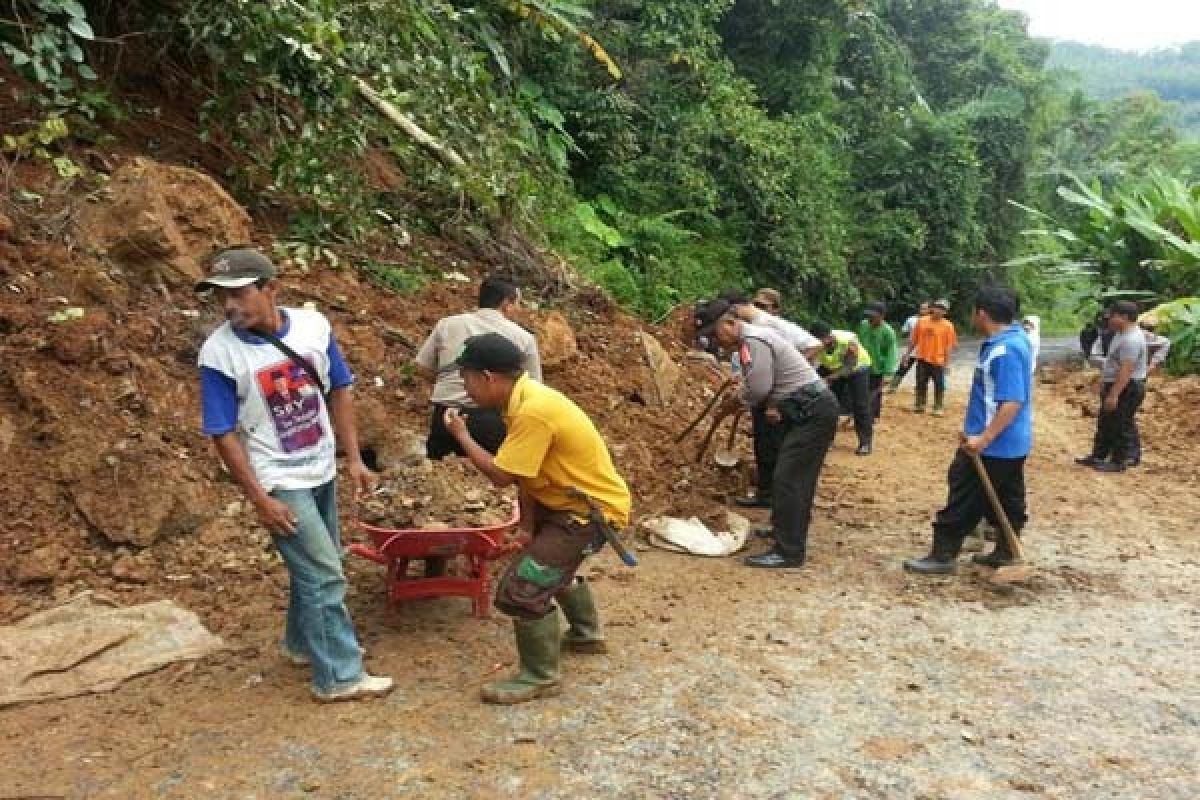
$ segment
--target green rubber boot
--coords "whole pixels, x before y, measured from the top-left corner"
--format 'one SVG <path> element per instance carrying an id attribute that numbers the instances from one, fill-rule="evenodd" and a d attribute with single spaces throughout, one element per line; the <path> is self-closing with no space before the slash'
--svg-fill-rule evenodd
<path id="1" fill-rule="evenodd" d="M 601 631 L 597 609 L 589 586 L 582 577 L 577 577 L 571 587 L 560 593 L 556 599 L 569 624 L 569 628 L 562 640 L 563 647 L 575 653 L 592 654 L 602 654 L 607 652 L 607 645 Z"/>
<path id="2" fill-rule="evenodd" d="M 560 627 L 557 614 L 552 612 L 537 620 L 514 620 L 514 630 L 519 659 L 519 670 L 511 679 L 491 683 L 483 687 L 481 694 L 483 702 L 498 704 L 514 704 L 526 702 L 539 698 L 558 695 L 561 690 L 558 671 L 560 647 Z"/>

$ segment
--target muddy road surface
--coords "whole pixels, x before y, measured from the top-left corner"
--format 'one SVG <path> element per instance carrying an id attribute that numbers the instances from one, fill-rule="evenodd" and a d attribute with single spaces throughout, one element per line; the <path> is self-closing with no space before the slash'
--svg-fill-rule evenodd
<path id="1" fill-rule="evenodd" d="M 373 671 L 395 675 L 399 690 L 383 701 L 319 707 L 308 698 L 305 676 L 275 654 L 286 594 L 278 583 L 263 582 L 262 599 L 226 654 L 131 681 L 113 693 L 0 711 L 0 798 L 338 798 L 342 800 L 397 798 L 1180 798 L 1200 797 L 1200 545 L 1195 534 L 1200 510 L 1195 484 L 1178 466 L 1198 463 L 1195 436 L 1148 434 L 1146 471 L 1104 476 L 1073 466 L 1071 456 L 1085 451 L 1092 427 L 1060 384 L 1038 386 L 1037 446 L 1027 470 L 1032 518 L 1026 541 L 1037 573 L 1026 585 L 993 589 L 965 561 L 958 576 L 920 579 L 901 571 L 902 558 L 925 552 L 962 412 L 963 390 L 953 389 L 946 418 L 907 414 L 911 388 L 889 397 L 874 456 L 856 459 L 852 432 L 841 432 L 824 477 L 808 563 L 803 569 L 758 573 L 734 559 L 703 559 L 645 550 L 640 569 L 628 570 L 607 553 L 588 563 L 612 641 L 608 656 L 563 656 L 563 695 L 516 708 L 485 707 L 477 699 L 479 685 L 511 667 L 514 653 L 505 619 L 472 620 L 465 600 L 430 600 L 389 608 L 374 564 L 351 563 L 352 607 Z"/>

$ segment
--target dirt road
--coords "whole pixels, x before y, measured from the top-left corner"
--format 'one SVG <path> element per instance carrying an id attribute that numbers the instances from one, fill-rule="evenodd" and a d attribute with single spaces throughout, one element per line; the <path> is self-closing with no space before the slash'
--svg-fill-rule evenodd
<path id="1" fill-rule="evenodd" d="M 462 601 L 431 601 L 388 609 L 375 568 L 354 564 L 352 607 L 375 670 L 395 674 L 400 689 L 385 702 L 325 708 L 308 701 L 303 673 L 283 664 L 273 652 L 285 596 L 277 584 L 264 583 L 261 592 L 272 600 L 232 639 L 234 652 L 136 680 L 114 693 L 0 712 L 0 798 L 560 798 L 1195 798 L 1200 790 L 1200 548 L 1195 533 L 1200 507 L 1194 486 L 1173 478 L 1174 465 L 1198 463 L 1194 437 L 1149 439 L 1146 470 L 1122 475 L 1098 475 L 1072 466 L 1092 429 L 1056 386 L 1041 385 L 1036 416 L 1037 448 L 1028 468 L 1032 517 L 1027 539 L 1039 574 L 1026 588 L 989 589 L 969 567 L 956 577 L 918 578 L 902 573 L 900 561 L 927 548 L 929 517 L 941 500 L 964 395 L 957 389 L 943 420 L 888 409 L 872 458 L 855 458 L 852 433 L 841 433 L 824 480 L 809 564 L 801 570 L 754 572 L 737 563 L 645 551 L 641 568 L 627 571 L 607 553 L 589 566 L 607 616 L 611 655 L 565 658 L 563 696 L 517 708 L 483 707 L 476 688 L 513 657 L 507 623 L 471 620 Z M 906 389 L 889 401 L 896 408 L 911 402 Z"/>

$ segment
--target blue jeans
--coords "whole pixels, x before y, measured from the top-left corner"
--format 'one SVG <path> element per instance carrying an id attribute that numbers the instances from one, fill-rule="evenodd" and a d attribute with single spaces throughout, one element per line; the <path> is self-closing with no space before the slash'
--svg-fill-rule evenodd
<path id="1" fill-rule="evenodd" d="M 351 619 L 344 602 L 346 586 L 342 565 L 338 525 L 335 480 L 314 488 L 295 490 L 275 489 L 270 495 L 290 507 L 297 521 L 295 533 L 289 536 L 273 536 L 274 541 L 289 571 L 290 592 L 283 645 L 291 651 L 308 656 L 311 660 L 313 684 L 318 691 L 327 692 L 355 683 L 363 676 L 362 657 Z"/>

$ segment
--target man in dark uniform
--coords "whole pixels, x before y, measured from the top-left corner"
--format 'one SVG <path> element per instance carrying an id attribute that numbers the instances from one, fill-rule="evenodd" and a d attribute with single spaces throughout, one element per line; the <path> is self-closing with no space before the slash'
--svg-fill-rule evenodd
<path id="1" fill-rule="evenodd" d="M 837 401 L 805 358 L 780 333 L 743 322 L 725 301 L 713 301 L 705 306 L 703 315 L 697 318 L 699 337 L 714 337 L 723 349 L 734 352 L 741 368 L 741 385 L 739 393 L 730 397 L 731 406 L 762 407 L 766 419 L 784 430 L 774 473 L 772 500 L 772 535 L 776 545 L 766 554 L 747 557 L 744 561 L 748 566 L 764 568 L 798 567 L 805 562 L 807 537 L 818 479 L 827 453 L 834 439 L 839 410 Z"/>

